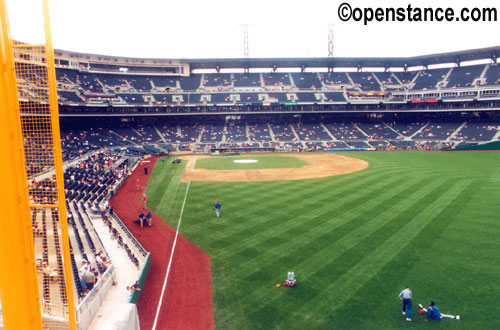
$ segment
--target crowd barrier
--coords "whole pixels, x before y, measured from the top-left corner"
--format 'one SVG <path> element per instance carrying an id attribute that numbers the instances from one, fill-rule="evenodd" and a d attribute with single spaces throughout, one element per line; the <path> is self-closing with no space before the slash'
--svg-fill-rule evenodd
<path id="1" fill-rule="evenodd" d="M 109 290 L 113 284 L 113 274 L 115 270 L 113 265 L 110 265 L 104 273 L 101 278 L 96 284 L 92 290 L 88 293 L 76 309 L 77 322 L 79 330 L 84 330 L 89 328 L 89 326 L 96 315 L 99 309 Z"/>

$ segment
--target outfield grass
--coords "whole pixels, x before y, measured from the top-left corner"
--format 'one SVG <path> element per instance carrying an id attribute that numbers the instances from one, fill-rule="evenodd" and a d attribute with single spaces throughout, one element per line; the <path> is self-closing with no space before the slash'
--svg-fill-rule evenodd
<path id="1" fill-rule="evenodd" d="M 211 256 L 212 266 L 215 326 L 220 329 L 253 329 L 257 328 L 308 329 L 340 328 L 355 329 L 428 328 L 492 329 L 499 328 L 500 274 L 500 152 L 446 153 L 400 152 L 342 153 L 371 162 L 368 169 L 348 175 L 326 178 L 297 181 L 218 183 L 191 182 L 181 228 L 182 233 Z M 147 189 L 149 206 L 176 228 L 186 186 L 180 182 L 183 166 L 158 161 Z M 447 319 L 427 325 L 417 313 L 417 303 L 426 304 L 433 299 L 444 313 L 462 314 L 462 321 Z M 398 294 L 406 284 L 414 290 L 414 322 L 408 324 L 401 315 Z M 288 271 L 294 271 L 298 280 L 297 289 L 276 288 L 275 284 L 284 281 Z M 212 209 L 215 199 L 220 199 L 223 207 L 221 219 L 217 219 Z"/>
<path id="2" fill-rule="evenodd" d="M 310 164 L 297 158 L 283 155 L 256 155 L 248 154 L 250 155 L 238 156 L 225 156 L 213 157 L 202 159 L 197 159 L 195 167 L 214 170 L 224 170 L 247 169 L 263 169 L 286 168 L 296 168 L 305 166 Z M 235 163 L 234 160 L 255 160 L 258 162 L 252 163 Z"/>

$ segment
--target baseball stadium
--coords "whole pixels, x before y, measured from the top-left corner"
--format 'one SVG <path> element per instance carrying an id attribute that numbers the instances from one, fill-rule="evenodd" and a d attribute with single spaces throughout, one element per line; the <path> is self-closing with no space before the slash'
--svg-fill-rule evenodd
<path id="1" fill-rule="evenodd" d="M 0 274 L 1 329 L 388 329 L 415 328 L 492 329 L 500 327 L 498 313 L 500 262 L 500 81 L 499 46 L 406 57 L 312 57 L 274 58 L 142 58 L 78 52 L 53 48 L 47 0 L 43 0 L 45 43 L 33 44 L 11 38 L 5 0 L 0 0 L 1 37 L 0 98 L 4 214 L 0 227 Z M 449 319 L 427 321 L 423 312 L 432 300 Z M 410 309 L 401 311 L 400 291 L 411 288 Z"/>

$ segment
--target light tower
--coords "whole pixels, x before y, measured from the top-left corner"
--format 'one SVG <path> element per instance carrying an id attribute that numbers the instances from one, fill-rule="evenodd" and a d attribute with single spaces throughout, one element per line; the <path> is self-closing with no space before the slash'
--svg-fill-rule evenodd
<path id="1" fill-rule="evenodd" d="M 240 24 L 242 25 L 239 25 L 243 27 L 244 41 L 244 58 L 249 58 L 249 38 L 248 31 L 250 26 L 253 26 L 250 24 Z"/>
<path id="2" fill-rule="evenodd" d="M 329 24 L 328 27 L 328 57 L 333 57 L 333 52 L 334 48 L 333 44 L 334 40 L 333 29 L 333 24 Z"/>

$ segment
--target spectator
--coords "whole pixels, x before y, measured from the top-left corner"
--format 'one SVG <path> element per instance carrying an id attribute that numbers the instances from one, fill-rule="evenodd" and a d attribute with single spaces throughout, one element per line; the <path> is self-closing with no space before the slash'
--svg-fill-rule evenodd
<path id="1" fill-rule="evenodd" d="M 59 275 L 57 271 L 53 270 L 48 264 L 49 263 L 45 262 L 43 264 L 43 274 L 49 277 L 50 280 L 57 280 Z"/>
<path id="2" fill-rule="evenodd" d="M 135 291 L 141 291 L 140 286 L 140 282 L 138 279 L 130 288 Z"/>
<path id="3" fill-rule="evenodd" d="M 141 212 L 138 217 L 139 217 L 139 220 L 141 228 L 143 228 L 143 224 L 144 222 L 145 216 L 143 212 Z"/>
<path id="4" fill-rule="evenodd" d="M 83 277 L 83 279 L 86 285 L 87 290 L 89 291 L 93 289 L 95 282 L 96 279 L 94 273 L 91 271 L 87 271 Z"/>
<path id="5" fill-rule="evenodd" d="M 126 286 L 127 301 L 128 299 L 129 301 L 133 293 L 133 291 L 130 286 Z"/>

